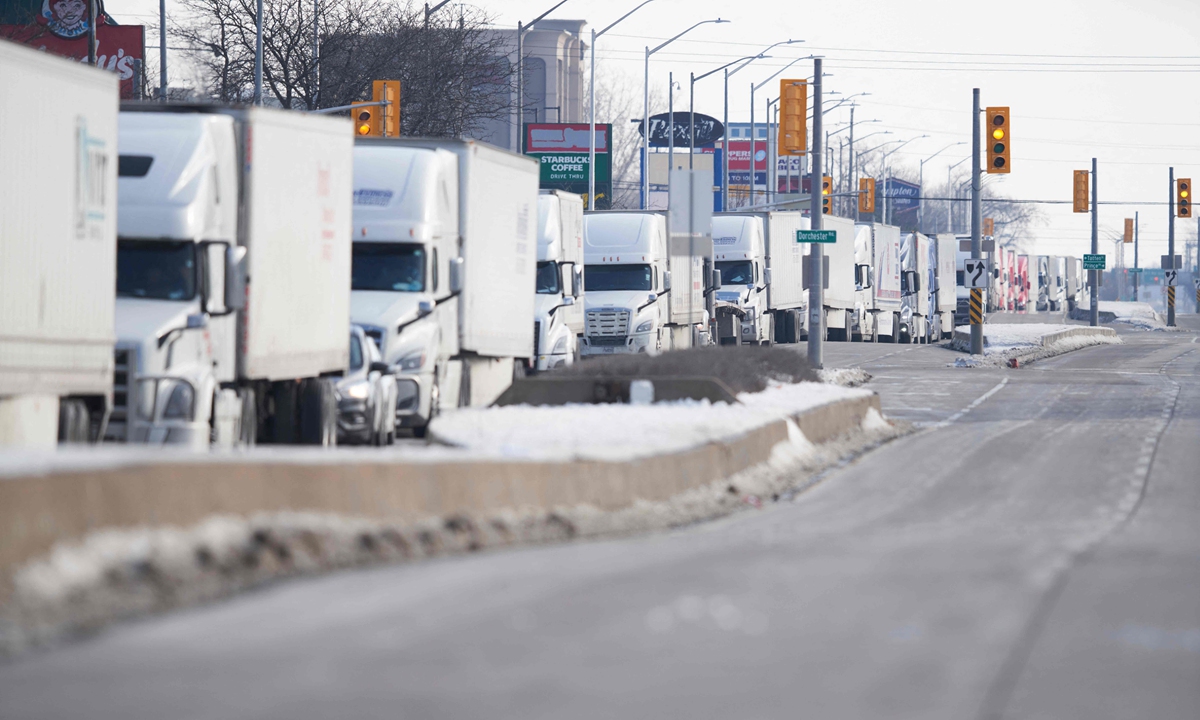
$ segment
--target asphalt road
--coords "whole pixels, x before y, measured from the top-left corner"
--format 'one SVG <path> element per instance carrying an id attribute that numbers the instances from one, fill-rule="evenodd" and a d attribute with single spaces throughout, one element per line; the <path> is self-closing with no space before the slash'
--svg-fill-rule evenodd
<path id="1" fill-rule="evenodd" d="M 512 551 L 340 574 L 281 585 L 224 603 L 117 627 L 96 638 L 0 666 L 0 717 L 7 718 L 544 718 L 1055 718 L 1188 718 L 1200 716 L 1200 345 L 1194 333 L 1124 332 L 1125 345 L 1093 347 L 1016 370 L 948 368 L 954 355 L 940 347 L 830 344 L 828 366 L 858 364 L 873 373 L 887 413 L 919 423 L 919 432 L 870 452 L 792 500 L 667 534 Z M 1194 315 L 1180 321 L 1200 331 Z"/>

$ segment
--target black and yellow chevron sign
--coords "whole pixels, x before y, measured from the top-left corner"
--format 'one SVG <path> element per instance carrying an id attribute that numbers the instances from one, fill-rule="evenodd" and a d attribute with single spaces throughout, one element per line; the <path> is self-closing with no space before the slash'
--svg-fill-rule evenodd
<path id="1" fill-rule="evenodd" d="M 972 289 L 970 296 L 970 321 L 972 325 L 983 325 L 983 301 L 981 289 Z"/>

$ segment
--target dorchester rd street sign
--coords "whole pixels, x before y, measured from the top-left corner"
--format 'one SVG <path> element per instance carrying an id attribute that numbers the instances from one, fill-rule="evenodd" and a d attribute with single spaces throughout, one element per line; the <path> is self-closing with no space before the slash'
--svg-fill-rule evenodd
<path id="1" fill-rule="evenodd" d="M 796 230 L 796 243 L 836 243 L 837 239 L 837 234 L 836 230 Z"/>

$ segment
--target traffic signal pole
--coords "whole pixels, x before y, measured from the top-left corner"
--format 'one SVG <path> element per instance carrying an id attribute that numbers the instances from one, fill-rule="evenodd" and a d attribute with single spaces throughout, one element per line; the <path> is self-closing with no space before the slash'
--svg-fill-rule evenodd
<path id="1" fill-rule="evenodd" d="M 1169 265 L 1174 269 L 1175 249 L 1175 186 L 1174 167 L 1169 167 L 1169 182 L 1168 193 L 1169 197 L 1168 252 L 1167 256 Z M 1176 326 L 1175 309 L 1175 287 L 1170 285 L 1167 289 L 1167 326 L 1172 327 Z"/>
<path id="2" fill-rule="evenodd" d="M 823 305 L 823 252 L 821 242 L 812 242 L 810 249 L 810 257 L 808 339 L 808 361 L 814 369 L 823 369 L 823 342 L 824 338 Z M 822 229 L 822 202 L 823 196 L 817 187 L 823 172 L 822 155 L 823 151 L 822 92 L 822 58 L 814 58 L 812 157 L 810 175 L 810 229 L 817 230 Z M 753 181 L 753 137 L 751 137 L 751 177 Z"/>
<path id="3" fill-rule="evenodd" d="M 1139 237 L 1140 223 L 1139 212 L 1135 211 L 1134 228 L 1134 239 L 1135 251 L 1134 266 L 1135 270 L 1139 268 Z M 1133 302 L 1138 302 L 1139 298 L 1140 278 L 1141 272 L 1134 272 Z"/>
<path id="4" fill-rule="evenodd" d="M 1097 159 L 1092 157 L 1091 176 L 1091 254 L 1095 255 L 1099 254 L 1098 247 L 1098 202 L 1097 195 L 1098 189 L 1097 166 Z M 1098 287 L 1103 271 L 1099 270 L 1090 270 L 1090 326 L 1095 327 L 1099 326 L 1098 317 Z"/>
<path id="5" fill-rule="evenodd" d="M 982 258 L 981 237 L 981 161 L 980 92 L 979 88 L 973 88 L 973 101 L 972 124 L 973 129 L 972 152 L 971 207 L 971 258 L 977 261 Z M 982 355 L 984 351 L 983 342 L 982 310 L 983 303 L 982 289 L 975 288 L 970 290 L 971 318 L 970 345 L 972 355 Z"/>

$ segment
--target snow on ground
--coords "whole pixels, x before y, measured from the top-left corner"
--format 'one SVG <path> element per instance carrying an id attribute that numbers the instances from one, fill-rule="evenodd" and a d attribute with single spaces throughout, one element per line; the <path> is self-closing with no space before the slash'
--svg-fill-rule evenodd
<path id="1" fill-rule="evenodd" d="M 656 403 L 652 405 L 606 404 L 602 405 L 518 406 L 462 409 L 438 417 L 430 427 L 430 434 L 438 440 L 477 454 L 510 458 L 623 460 L 677 451 L 734 436 L 751 429 L 840 399 L 869 395 L 869 391 L 822 383 L 777 384 L 759 393 L 739 393 L 739 404 L 711 403 L 706 400 Z"/>
<path id="2" fill-rule="evenodd" d="M 1164 317 L 1160 314 L 1148 303 L 1117 301 L 1103 301 L 1098 304 L 1099 313 L 1111 313 L 1115 316 L 1113 322 L 1128 324 L 1141 329 L 1156 331 L 1169 331 Z"/>
<path id="3" fill-rule="evenodd" d="M 829 383 L 846 387 L 857 387 L 864 384 L 870 380 L 872 376 L 867 372 L 859 368 L 831 368 L 817 370 L 817 373 L 822 382 Z"/>
<path id="4" fill-rule="evenodd" d="M 1106 334 L 1089 335 L 1081 334 L 1060 338 L 1050 343 L 1044 343 L 1044 337 L 1069 330 L 1087 329 L 1082 326 L 1057 324 L 1031 323 L 1027 324 L 984 324 L 984 356 L 960 357 L 952 364 L 957 367 L 996 367 L 1004 365 L 1014 358 L 1019 358 L 1024 362 L 1047 358 L 1086 347 L 1101 344 L 1118 344 L 1122 342 L 1119 337 Z M 970 325 L 957 327 L 950 347 L 961 352 L 970 352 L 969 339 Z"/>

